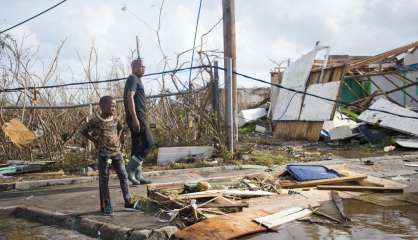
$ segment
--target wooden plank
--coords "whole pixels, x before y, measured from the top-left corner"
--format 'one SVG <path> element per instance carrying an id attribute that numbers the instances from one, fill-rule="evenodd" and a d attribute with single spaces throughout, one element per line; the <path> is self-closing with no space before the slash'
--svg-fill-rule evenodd
<path id="1" fill-rule="evenodd" d="M 184 207 L 185 206 L 181 203 L 175 200 L 173 200 L 161 193 L 153 190 L 147 192 L 148 197 L 157 201 L 166 202 L 166 203 L 174 208 L 178 208 L 180 209 Z"/>
<path id="2" fill-rule="evenodd" d="M 354 192 L 361 191 L 381 192 L 403 192 L 403 188 L 399 187 L 384 187 L 364 186 L 357 186 L 337 185 L 322 185 L 317 187 L 318 190 L 329 190 L 348 191 L 356 191 Z"/>
<path id="3" fill-rule="evenodd" d="M 310 141 L 315 142 L 319 140 L 321 130 L 323 125 L 322 121 L 317 122 L 309 121 L 278 121 L 275 126 L 273 136 L 275 138 L 286 140 L 295 140 L 302 139 Z"/>
<path id="4" fill-rule="evenodd" d="M 387 58 L 392 56 L 396 56 L 407 51 L 412 48 L 414 48 L 418 46 L 418 41 L 412 43 L 386 52 L 370 57 L 356 61 L 350 64 L 349 67 L 351 71 L 354 69 L 363 67 L 375 62 L 381 61 Z"/>
<path id="5" fill-rule="evenodd" d="M 234 203 L 222 203 L 224 204 L 216 203 L 209 203 L 202 206 L 197 206 L 200 208 L 238 208 L 249 207 L 249 204 L 245 202 L 238 202 Z"/>
<path id="6" fill-rule="evenodd" d="M 281 182 L 281 187 L 286 188 L 296 188 L 309 187 L 313 187 L 321 185 L 328 185 L 342 183 L 359 181 L 367 178 L 367 175 L 355 175 L 357 176 L 339 177 L 340 178 L 326 179 L 317 180 L 298 182 Z"/>
<path id="7" fill-rule="evenodd" d="M 259 218 L 256 218 L 254 221 L 270 229 L 274 229 L 280 226 L 281 225 L 294 221 L 307 216 L 311 214 L 312 212 L 311 210 L 298 207 L 294 207 L 294 208 L 287 209 L 283 211 L 278 212 L 274 214 Z"/>
<path id="8" fill-rule="evenodd" d="M 234 239 L 250 234 L 267 231 L 268 229 L 252 220 L 257 218 L 265 216 L 271 213 L 261 210 L 249 210 L 247 211 L 219 216 L 208 219 L 187 227 L 181 230 L 176 232 L 175 236 L 180 239 L 187 240 L 213 240 Z"/>
<path id="9" fill-rule="evenodd" d="M 405 206 L 410 205 L 411 204 L 407 201 L 403 201 L 399 199 L 400 197 L 397 193 L 396 195 L 377 193 L 374 193 L 370 194 L 365 194 L 358 196 L 356 196 L 352 199 L 354 199 L 366 202 L 380 206 L 384 207 Z"/>
<path id="10" fill-rule="evenodd" d="M 277 194 L 265 191 L 251 191 L 243 190 L 245 191 L 239 190 L 208 190 L 206 191 L 193 193 L 178 195 L 175 199 L 182 200 L 204 198 L 222 196 L 229 196 L 246 197 L 250 197 L 269 196 L 275 195 Z"/>
<path id="11" fill-rule="evenodd" d="M 334 111 L 335 102 L 332 102 L 315 97 L 306 95 L 299 119 L 303 121 L 322 121 L 331 120 L 333 115 Z M 307 93 L 326 98 L 336 100 L 340 86 L 341 81 L 335 81 L 328 83 L 314 84 L 308 87 Z"/>

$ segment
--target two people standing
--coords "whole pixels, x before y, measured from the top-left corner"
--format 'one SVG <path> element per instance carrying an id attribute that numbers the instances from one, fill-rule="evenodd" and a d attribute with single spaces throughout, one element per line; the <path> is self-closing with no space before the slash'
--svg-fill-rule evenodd
<path id="1" fill-rule="evenodd" d="M 125 204 L 125 208 L 131 208 L 136 209 L 140 208 L 138 201 L 133 201 L 128 186 L 128 178 L 133 185 L 148 184 L 151 182 L 144 178 L 142 172 L 142 165 L 145 159 L 154 143 L 151 132 L 147 123 L 146 110 L 146 98 L 143 84 L 140 78 L 144 75 L 145 69 L 141 59 L 131 62 L 132 74 L 128 78 L 125 85 L 124 96 L 124 103 L 126 114 L 126 121 L 131 133 L 132 140 L 131 155 L 130 160 L 126 168 L 124 167 L 121 151 L 121 141 L 123 137 L 122 125 L 116 115 L 116 100 L 111 96 L 105 96 L 101 98 L 99 103 L 100 109 L 100 113 L 83 125 L 80 131 L 83 136 L 91 141 L 95 144 L 98 156 L 97 160 L 99 172 L 100 209 L 105 214 L 109 215 L 113 212 L 108 185 L 109 179 L 109 165 L 113 166 L 120 180 L 120 185 Z"/>

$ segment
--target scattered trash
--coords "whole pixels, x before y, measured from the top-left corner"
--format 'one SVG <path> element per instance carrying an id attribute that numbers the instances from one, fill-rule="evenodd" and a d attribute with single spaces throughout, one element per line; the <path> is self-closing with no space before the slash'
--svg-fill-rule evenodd
<path id="1" fill-rule="evenodd" d="M 26 196 L 25 200 L 29 200 L 33 198 L 34 196 L 35 195 L 31 195 L 27 197 Z"/>
<path id="2" fill-rule="evenodd" d="M 408 163 L 409 164 L 404 164 L 404 166 L 411 167 L 418 167 L 418 164 Z"/>
<path id="3" fill-rule="evenodd" d="M 390 152 L 395 150 L 397 148 L 395 146 L 391 145 L 387 146 L 385 146 L 383 150 L 385 151 L 383 152 Z"/>
<path id="4" fill-rule="evenodd" d="M 255 109 L 251 109 L 241 110 L 238 115 L 238 127 L 242 127 L 246 124 L 253 122 L 263 117 L 267 116 L 267 110 L 264 108 L 253 108 Z"/>
<path id="5" fill-rule="evenodd" d="M 36 138 L 35 134 L 26 127 L 19 119 L 15 118 L 14 118 L 7 122 L 3 124 L 2 128 L 4 132 L 10 139 L 13 143 L 20 147 L 29 144 L 33 142 Z"/>
<path id="6" fill-rule="evenodd" d="M 0 168 L 0 174 L 4 175 L 11 174 L 15 174 L 17 171 L 17 167 L 15 166 L 6 166 L 8 167 L 4 167 Z"/>
<path id="7" fill-rule="evenodd" d="M 310 199 L 308 197 L 303 194 L 292 189 L 288 189 L 288 195 L 299 195 L 307 199 Z"/>
<path id="8" fill-rule="evenodd" d="M 256 132 L 261 133 L 265 133 L 266 132 L 266 128 L 258 125 L 256 125 L 255 130 Z"/>
<path id="9" fill-rule="evenodd" d="M 393 131 L 387 129 L 381 128 L 367 124 L 365 124 L 359 126 L 359 130 L 364 138 L 368 141 L 367 142 L 373 145 L 381 145 L 389 143 L 391 134 Z"/>
<path id="10" fill-rule="evenodd" d="M 160 147 L 159 150 L 158 154 L 157 163 L 163 165 L 178 161 L 182 159 L 190 158 L 192 157 L 196 159 L 200 159 L 202 160 L 210 158 L 213 155 L 214 149 L 212 146 L 188 146 L 186 147 Z"/>
<path id="11" fill-rule="evenodd" d="M 331 140 L 338 140 L 350 138 L 358 135 L 359 133 L 357 129 L 357 128 L 359 124 L 352 120 L 347 116 L 338 111 L 337 110 L 332 121 L 325 121 L 322 128 L 323 133 Z"/>
<path id="12" fill-rule="evenodd" d="M 374 162 L 370 160 L 367 160 L 362 163 L 367 166 L 371 166 L 374 165 Z"/>

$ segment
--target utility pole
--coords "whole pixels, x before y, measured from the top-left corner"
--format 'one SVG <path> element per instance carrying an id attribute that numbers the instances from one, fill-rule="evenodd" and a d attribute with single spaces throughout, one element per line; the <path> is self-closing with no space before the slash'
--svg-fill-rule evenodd
<path id="1" fill-rule="evenodd" d="M 223 25 L 224 47 L 224 65 L 226 69 L 225 74 L 225 84 L 227 84 L 227 79 L 228 71 L 230 71 L 232 75 L 231 77 L 232 99 L 232 115 L 232 134 L 234 134 L 234 130 L 236 125 L 237 113 L 238 109 L 237 92 L 237 84 L 236 75 L 232 73 L 236 71 L 236 45 L 235 22 L 235 0 L 222 0 L 223 16 Z M 233 149 L 234 140 L 231 142 L 230 150 Z M 226 98 L 226 105 L 229 105 Z M 228 70 L 228 65 L 232 69 Z M 235 135 L 231 136 L 233 140 Z M 225 124 L 228 126 L 229 122 Z M 235 130 L 236 135 L 238 131 Z M 225 91 L 227 91 L 226 88 L 225 86 Z M 224 119 L 227 120 L 227 117 Z"/>
<path id="2" fill-rule="evenodd" d="M 234 152 L 234 127 L 235 129 L 234 122 L 233 106 L 232 81 L 232 59 L 230 58 L 226 58 L 225 73 L 225 116 L 226 138 L 227 136 L 226 142 L 228 146 L 229 151 L 232 153 Z"/>

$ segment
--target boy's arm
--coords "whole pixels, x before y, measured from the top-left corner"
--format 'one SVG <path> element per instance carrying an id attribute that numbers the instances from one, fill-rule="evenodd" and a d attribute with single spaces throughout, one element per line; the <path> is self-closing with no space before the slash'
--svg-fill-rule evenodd
<path id="1" fill-rule="evenodd" d="M 94 138 L 91 134 L 92 131 L 94 126 L 94 122 L 92 119 L 82 126 L 80 132 L 82 135 L 83 136 L 89 140 L 95 143 L 95 139 Z"/>
<path id="2" fill-rule="evenodd" d="M 117 126 L 118 140 L 119 138 L 122 145 L 123 145 L 124 141 L 124 130 L 121 122 L 119 120 Z"/>

